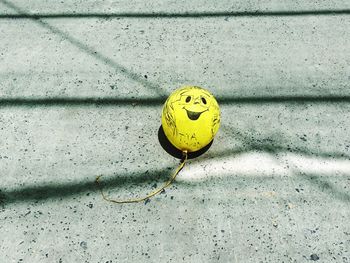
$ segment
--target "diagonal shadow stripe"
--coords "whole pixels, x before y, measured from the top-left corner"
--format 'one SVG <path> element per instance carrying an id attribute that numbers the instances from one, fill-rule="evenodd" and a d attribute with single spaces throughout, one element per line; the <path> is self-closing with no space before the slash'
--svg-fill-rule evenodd
<path id="1" fill-rule="evenodd" d="M 323 177 L 319 176 L 315 174 L 309 174 L 301 172 L 297 172 L 297 175 L 302 179 L 317 187 L 320 191 L 326 193 L 335 198 L 344 202 L 350 203 L 350 196 L 349 192 L 346 192 L 335 185 L 329 182 Z"/>
<path id="2" fill-rule="evenodd" d="M 311 157 L 332 158 L 336 158 L 342 160 L 350 160 L 350 156 L 345 153 L 341 152 L 326 152 L 312 151 L 306 148 L 298 147 L 293 148 L 286 145 L 286 144 L 264 140 L 255 141 L 251 138 L 243 135 L 244 134 L 236 129 L 238 128 L 233 128 L 226 124 L 222 124 L 220 128 L 225 131 L 225 133 L 233 139 L 237 139 L 242 141 L 246 146 L 238 148 L 234 150 L 228 150 L 220 152 L 218 156 L 225 157 L 237 153 L 253 151 L 260 151 L 272 154 L 276 154 L 285 152 L 288 153 L 301 154 L 305 156 Z"/>
<path id="3" fill-rule="evenodd" d="M 65 97 L 42 98 L 0 98 L 0 107 L 29 107 L 52 106 L 111 106 L 115 105 L 126 106 L 135 106 L 148 107 L 162 105 L 168 97 L 164 96 L 158 97 L 132 98 L 104 97 L 106 98 L 90 97 L 71 97 L 63 98 Z M 216 98 L 220 105 L 245 104 L 286 104 L 284 103 L 296 104 L 313 103 L 317 104 L 321 103 L 325 104 L 332 103 L 350 103 L 350 96 L 274 96 L 250 97 L 240 97 L 218 96 Z"/>
<path id="4" fill-rule="evenodd" d="M 41 201 L 72 197 L 92 192 L 99 191 L 95 181 L 81 181 L 73 183 L 49 184 L 42 184 L 35 186 L 31 186 L 10 190 L 0 190 L 0 204 L 7 204 L 34 201 Z M 146 191 L 152 191 L 151 185 L 155 183 L 155 181 L 159 182 L 160 180 L 165 181 L 170 175 L 169 170 L 166 169 L 162 170 L 158 170 L 151 172 L 147 172 L 133 177 L 131 174 L 116 174 L 112 177 L 103 177 L 100 183 L 104 189 L 108 189 L 127 186 L 144 183 L 149 185 Z"/>
<path id="5" fill-rule="evenodd" d="M 310 10 L 288 11 L 253 11 L 219 12 L 186 12 L 180 13 L 176 12 L 172 13 L 168 12 L 157 12 L 159 13 L 151 12 L 148 13 L 144 12 L 136 13 L 132 12 L 116 13 L 45 13 L 23 14 L 0 14 L 0 19 L 47 19 L 70 18 L 103 18 L 107 19 L 114 18 L 140 18 L 145 19 L 160 18 L 164 19 L 175 18 L 207 18 L 230 17 L 277 17 L 300 16 L 323 16 L 346 15 L 350 15 L 350 9 L 329 9 L 325 10 Z"/>
<path id="6" fill-rule="evenodd" d="M 94 180 L 82 181 L 72 183 L 50 184 L 42 184 L 35 186 L 30 186 L 9 190 L 0 190 L 0 205 L 6 205 L 16 203 L 39 201 L 55 200 L 65 198 L 69 198 L 82 195 L 93 192 L 98 192 L 98 188 Z M 148 184 L 145 187 L 145 193 L 151 191 L 151 184 L 157 183 L 165 181 L 173 173 L 167 169 L 162 170 L 157 170 L 150 172 L 147 171 L 143 173 L 135 175 L 133 174 L 115 174 L 111 177 L 104 177 L 101 183 L 105 190 L 125 187 L 140 184 Z M 319 176 L 315 174 L 311 175 L 296 171 L 294 174 L 302 179 L 306 180 L 315 185 L 321 190 L 342 201 L 349 202 L 350 200 L 350 195 L 328 182 L 324 176 Z M 201 182 L 179 181 L 175 181 L 174 184 L 182 185 L 188 187 L 196 187 Z M 256 181 L 255 177 L 249 176 L 242 176 L 245 181 L 249 179 Z M 237 150 L 234 154 L 235 156 L 245 152 L 245 150 L 241 151 Z M 213 178 L 207 178 L 204 181 L 205 184 Z M 215 155 L 215 158 L 219 158 L 224 155 Z M 191 162 L 196 164 L 197 160 Z"/>
<path id="7" fill-rule="evenodd" d="M 78 48 L 82 51 L 88 54 L 98 60 L 106 64 L 130 78 L 139 83 L 151 89 L 156 91 L 158 95 L 166 95 L 167 93 L 157 85 L 145 80 L 144 77 L 128 69 L 124 66 L 116 62 L 110 58 L 98 52 L 92 48 L 75 38 L 74 38 L 61 30 L 37 18 L 29 18 L 33 21 L 39 25 L 60 36 Z M 21 15 L 28 15 L 26 12 L 12 3 L 5 0 L 1 0 L 0 2 L 19 13 Z"/>

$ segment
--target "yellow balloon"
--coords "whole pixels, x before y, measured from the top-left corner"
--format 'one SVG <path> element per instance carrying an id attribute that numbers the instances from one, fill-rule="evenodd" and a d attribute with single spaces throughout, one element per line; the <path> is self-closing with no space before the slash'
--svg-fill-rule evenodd
<path id="1" fill-rule="evenodd" d="M 179 150 L 191 152 L 197 151 L 208 145 L 212 141 L 220 126 L 220 111 L 218 103 L 212 94 L 208 91 L 202 88 L 194 86 L 186 86 L 174 91 L 168 98 L 164 105 L 162 113 L 162 126 L 165 134 L 169 141 Z"/>

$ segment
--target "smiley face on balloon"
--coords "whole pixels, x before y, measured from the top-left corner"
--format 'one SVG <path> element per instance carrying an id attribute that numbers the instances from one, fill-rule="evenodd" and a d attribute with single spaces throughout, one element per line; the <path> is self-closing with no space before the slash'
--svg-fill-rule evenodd
<path id="1" fill-rule="evenodd" d="M 165 135 L 176 148 L 182 151 L 194 152 L 208 145 L 212 141 L 220 126 L 220 111 L 219 106 L 213 95 L 208 91 L 202 88 L 194 86 L 185 86 L 173 92 L 168 98 L 163 108 L 162 117 L 162 125 Z"/>

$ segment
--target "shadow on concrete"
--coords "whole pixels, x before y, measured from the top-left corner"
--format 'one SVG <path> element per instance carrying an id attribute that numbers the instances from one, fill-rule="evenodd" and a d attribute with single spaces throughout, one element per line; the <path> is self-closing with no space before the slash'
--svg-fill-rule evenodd
<path id="1" fill-rule="evenodd" d="M 202 18 L 235 17 L 277 17 L 300 16 L 323 16 L 346 15 L 350 15 L 350 9 L 336 9 L 332 10 L 329 9 L 325 10 L 311 10 L 289 11 L 244 11 L 222 12 L 184 12 L 180 13 L 160 12 L 157 13 L 153 12 L 145 13 L 147 12 L 141 12 L 137 13 L 135 12 L 113 13 L 48 13 L 26 14 L 20 13 L 22 14 L 0 14 L 0 19 L 57 19 L 61 18 L 65 19 L 70 18 L 101 18 L 105 19 L 118 18 L 145 18 L 149 19 L 156 18 Z"/>
<path id="2" fill-rule="evenodd" d="M 346 192 L 338 187 L 337 187 L 326 180 L 323 176 L 319 176 L 315 174 L 310 174 L 299 172 L 300 173 L 295 172 L 300 176 L 298 177 L 305 180 L 308 182 L 313 185 L 317 187 L 321 192 L 326 193 L 335 198 L 341 201 L 346 202 L 350 202 L 350 196 L 349 192 Z"/>
<path id="3" fill-rule="evenodd" d="M 217 98 L 220 104 L 261 104 L 263 103 L 268 104 L 272 104 L 277 103 L 275 104 L 288 103 L 345 103 L 350 103 L 350 96 L 346 95 L 342 96 L 305 96 L 291 95 L 289 96 L 250 96 L 234 97 L 226 96 Z"/>
<path id="4" fill-rule="evenodd" d="M 140 106 L 147 107 L 151 106 L 160 105 L 166 101 L 167 97 L 162 97 L 156 98 L 152 97 L 146 98 L 120 98 L 112 97 L 108 98 L 88 97 L 69 97 L 65 98 L 61 97 L 56 97 L 52 98 L 10 98 L 0 99 L 0 107 L 38 107 L 42 106 L 49 107 L 69 106 L 73 107 L 78 106 L 78 107 L 91 106 L 114 106 L 112 105 L 121 106 Z"/>
<path id="5" fill-rule="evenodd" d="M 0 204 L 5 205 L 13 203 L 44 201 L 57 199 L 68 198 L 93 192 L 99 192 L 99 188 L 95 181 L 80 181 L 75 183 L 47 184 L 48 185 L 42 184 L 36 186 L 32 186 L 11 190 L 0 190 Z M 172 172 L 172 171 L 165 169 L 161 171 L 146 171 L 145 173 L 134 176 L 131 174 L 117 174 L 108 177 L 104 177 L 100 182 L 101 187 L 106 190 L 109 189 L 139 184 L 149 184 L 149 187 L 145 191 L 152 191 L 152 186 L 155 182 L 166 181 Z"/>
<path id="6" fill-rule="evenodd" d="M 313 152 L 309 150 L 303 149 L 299 147 L 297 148 L 290 148 L 286 146 L 279 145 L 276 141 L 274 141 L 267 139 L 263 140 L 255 141 L 245 136 L 240 132 L 232 128 L 222 124 L 222 127 L 230 136 L 238 139 L 244 141 L 246 147 L 242 147 L 242 149 L 235 149 L 235 152 L 229 151 L 225 151 L 215 155 L 218 158 L 232 156 L 230 155 L 234 154 L 252 151 L 257 151 L 266 152 L 275 155 L 281 153 L 292 153 L 310 157 L 326 158 L 330 158 L 340 160 L 350 160 L 350 156 L 343 153 L 327 153 Z M 314 185 L 318 188 L 323 192 L 326 192 L 335 198 L 342 201 L 346 202 L 350 202 L 350 194 L 345 192 L 327 181 L 324 176 L 320 176 L 316 174 L 309 174 L 299 171 L 292 169 L 294 174 Z"/>
<path id="7" fill-rule="evenodd" d="M 243 153 L 255 151 L 256 152 L 263 152 L 273 154 L 289 153 L 298 154 L 310 157 L 321 158 L 331 158 L 341 160 L 350 160 L 350 156 L 343 153 L 331 152 L 319 153 L 321 152 L 314 152 L 309 150 L 297 148 L 291 149 L 287 149 L 286 147 L 269 145 L 257 145 L 259 146 L 238 147 L 234 149 L 225 150 L 220 152 L 210 153 L 203 157 L 199 160 L 194 160 L 191 162 L 201 162 L 204 160 L 215 158 L 223 158 L 231 156 L 235 156 Z"/>
<path id="8" fill-rule="evenodd" d="M 274 140 L 270 138 L 261 138 L 254 140 L 248 137 L 243 135 L 241 131 L 224 124 L 219 128 L 224 130 L 227 135 L 233 139 L 237 139 L 243 142 L 245 146 L 240 148 L 233 151 L 230 150 L 224 151 L 215 156 L 224 157 L 229 156 L 232 154 L 253 151 L 257 151 L 266 152 L 271 154 L 286 153 L 302 154 L 302 155 L 311 157 L 332 158 L 336 158 L 342 160 L 350 160 L 350 156 L 340 152 L 315 152 L 305 148 L 301 147 L 297 147 L 287 146 L 288 143 L 283 143 L 282 139 Z"/>
<path id="9" fill-rule="evenodd" d="M 149 81 L 145 80 L 143 76 L 136 73 L 128 69 L 124 66 L 116 62 L 110 58 L 98 52 L 94 49 L 83 43 L 77 39 L 71 36 L 59 29 L 43 21 L 38 18 L 29 18 L 33 21 L 39 25 L 60 36 L 78 48 L 82 51 L 100 61 L 106 64 L 130 78 L 146 87 L 150 88 L 152 90 L 156 91 L 158 95 L 165 95 L 165 93 L 158 85 L 154 84 Z M 0 2 L 19 13 L 19 15 L 26 16 L 31 16 L 23 10 L 12 3 L 5 0 L 1 0 Z"/>
<path id="10" fill-rule="evenodd" d="M 158 131 L 158 139 L 160 144 L 165 151 L 172 156 L 179 159 L 182 159 L 183 157 L 182 151 L 178 149 L 174 146 L 171 143 L 167 138 L 164 132 L 162 125 L 161 125 Z M 202 155 L 209 150 L 213 142 L 213 139 L 208 145 L 197 151 L 188 153 L 188 159 L 191 159 L 196 158 Z"/>
<path id="11" fill-rule="evenodd" d="M 151 106 L 162 105 L 168 97 L 166 96 L 158 96 L 160 97 L 132 98 L 104 97 L 100 98 L 96 97 L 71 97 L 33 98 L 0 98 L 0 107 L 29 107 L 52 106 L 91 106 L 96 105 L 100 106 L 121 105 L 144 106 Z M 241 97 L 217 96 L 216 98 L 220 105 L 241 104 L 302 104 L 309 103 L 316 104 L 325 103 L 323 104 L 332 103 L 350 103 L 350 96 L 259 96 L 251 97 L 245 96 Z"/>
<path id="12" fill-rule="evenodd" d="M 64 198 L 70 198 L 94 192 L 99 193 L 99 188 L 94 181 L 78 181 L 80 182 L 55 184 L 42 184 L 35 186 L 24 187 L 12 190 L 8 190 L 4 189 L 0 190 L 0 205 L 4 206 L 15 203 L 31 202 L 35 202 L 51 200 L 60 200 Z M 101 187 L 106 190 L 132 186 L 138 184 L 145 184 L 150 185 L 145 187 L 145 192 L 150 192 L 152 184 L 166 181 L 174 171 L 171 169 L 162 169 L 164 170 L 148 171 L 136 174 L 132 173 L 128 174 L 114 174 L 113 176 L 103 177 L 101 183 Z M 315 174 L 310 175 L 293 169 L 295 175 L 315 186 L 323 192 L 327 193 L 343 202 L 350 202 L 350 194 L 328 182 L 324 176 Z M 250 151 L 246 148 L 242 148 L 225 151 L 220 153 L 216 153 L 212 156 L 208 155 L 197 160 L 192 160 L 191 163 L 202 162 L 209 158 L 221 158 L 227 156 L 236 156 Z M 176 181 L 174 184 L 182 185 L 188 187 L 195 187 L 199 182 Z M 307 155 L 316 156 L 331 156 L 333 160 L 336 155 L 332 153 L 322 154 L 318 154 L 306 153 Z M 260 147 L 258 150 L 265 152 L 269 151 L 270 147 Z M 254 181 L 256 177 L 247 176 L 243 176 L 245 182 L 250 178 Z M 273 151 L 275 153 L 283 153 L 282 149 Z M 205 180 L 211 180 L 209 177 Z"/>

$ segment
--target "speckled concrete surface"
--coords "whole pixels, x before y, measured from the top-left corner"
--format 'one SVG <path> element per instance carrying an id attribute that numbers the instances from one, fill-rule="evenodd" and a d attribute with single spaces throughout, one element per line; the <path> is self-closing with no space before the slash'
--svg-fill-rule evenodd
<path id="1" fill-rule="evenodd" d="M 217 3 L 210 1 L 134 1 L 62 1 L 55 3 L 47 1 L 17 1 L 1 0 L 0 5 L 0 220 L 0 262 L 271 262 L 350 262 L 350 55 L 350 5 L 348 1 L 267 1 L 221 1 Z M 217 97 L 222 109 L 222 127 L 208 152 L 198 158 L 190 160 L 173 186 L 147 203 L 120 205 L 104 202 L 94 183 L 96 176 L 103 175 L 104 187 L 110 196 L 124 198 L 143 195 L 166 181 L 178 164 L 178 160 L 167 154 L 160 145 L 157 137 L 162 105 L 171 90 L 185 84 L 195 84 L 210 89 Z M 130 13 L 154 13 L 154 17 L 132 17 Z M 200 12 L 212 13 L 211 17 L 197 17 Z M 251 12 L 249 17 L 236 12 Z M 182 12 L 190 15 L 180 18 Z M 39 15 L 35 19 L 28 14 Z"/>

